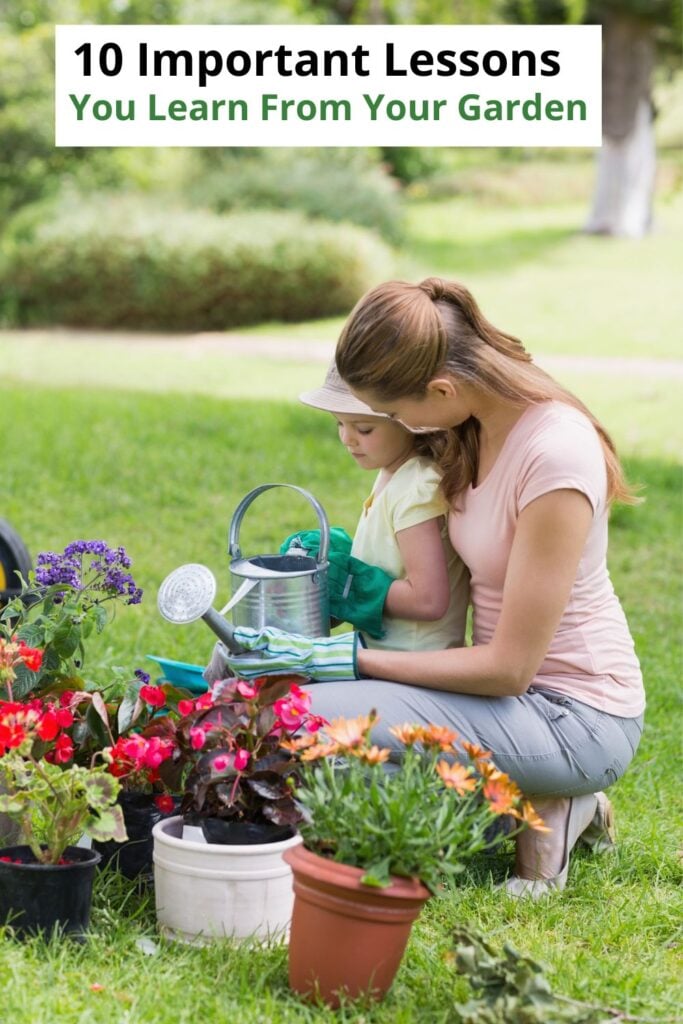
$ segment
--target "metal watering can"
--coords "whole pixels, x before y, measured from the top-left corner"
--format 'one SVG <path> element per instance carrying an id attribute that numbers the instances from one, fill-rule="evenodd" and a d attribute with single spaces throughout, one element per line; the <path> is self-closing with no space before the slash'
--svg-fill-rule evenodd
<path id="1" fill-rule="evenodd" d="M 329 523 L 322 506 L 308 491 L 294 485 L 270 483 L 255 488 L 244 497 L 235 511 L 229 528 L 228 545 L 232 597 L 221 613 L 232 611 L 234 625 L 259 629 L 270 626 L 307 636 L 328 636 L 330 628 L 328 580 Z M 277 487 L 286 487 L 305 497 L 316 512 L 320 531 L 320 547 L 317 559 L 305 554 L 302 549 L 290 548 L 287 554 L 261 554 L 244 558 L 240 549 L 239 532 L 245 513 L 257 497 L 266 491 Z"/>
<path id="2" fill-rule="evenodd" d="M 234 626 L 248 626 L 256 629 L 271 626 L 308 636 L 329 635 L 330 626 L 328 580 L 329 523 L 322 506 L 309 492 L 295 485 L 272 483 L 255 488 L 244 497 L 235 511 L 230 525 L 228 541 L 232 598 L 219 612 L 212 607 L 216 593 L 216 579 L 207 567 L 196 563 L 183 565 L 167 576 L 159 589 L 158 606 L 162 617 L 176 624 L 184 624 L 203 619 L 228 648 L 239 654 L 242 649 L 233 636 Z M 246 558 L 242 556 L 239 541 L 239 531 L 246 510 L 261 493 L 276 487 L 287 487 L 301 494 L 310 502 L 317 514 L 321 538 L 318 559 L 306 555 L 302 550 L 290 547 L 288 554 L 262 554 Z M 233 614 L 233 626 L 224 616 L 231 610 Z"/>

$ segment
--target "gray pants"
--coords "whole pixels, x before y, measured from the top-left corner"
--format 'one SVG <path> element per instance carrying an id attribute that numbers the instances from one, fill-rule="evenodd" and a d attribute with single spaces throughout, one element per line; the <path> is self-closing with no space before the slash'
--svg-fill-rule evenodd
<path id="1" fill-rule="evenodd" d="M 410 723 L 444 725 L 456 730 L 462 739 L 476 742 L 491 752 L 496 766 L 507 773 L 527 796 L 576 796 L 605 789 L 622 775 L 635 753 L 643 727 L 643 717 L 623 718 L 611 715 L 553 691 L 531 688 L 521 697 L 487 697 L 445 692 L 379 680 L 363 679 L 332 683 L 306 683 L 306 689 L 312 694 L 312 711 L 330 720 L 340 716 L 355 717 L 375 707 L 380 718 L 373 732 L 373 741 L 398 752 L 402 748 L 388 730 L 391 725 Z"/>

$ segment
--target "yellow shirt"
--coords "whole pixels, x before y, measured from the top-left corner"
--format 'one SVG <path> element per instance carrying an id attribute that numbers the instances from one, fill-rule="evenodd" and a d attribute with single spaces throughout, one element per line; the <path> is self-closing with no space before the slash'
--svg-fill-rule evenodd
<path id="1" fill-rule="evenodd" d="M 447 525 L 448 506 L 439 489 L 440 475 L 433 461 L 416 455 L 400 466 L 383 489 L 377 495 L 378 475 L 371 494 L 365 502 L 352 545 L 352 555 L 366 562 L 380 567 L 399 580 L 406 576 L 396 535 L 400 531 L 434 518 L 443 517 L 441 533 L 450 584 L 451 600 L 446 614 L 437 621 L 418 621 L 384 617 L 385 636 L 379 641 L 363 634 L 367 647 L 394 650 L 430 650 L 464 645 L 466 617 L 469 595 L 469 575 L 464 564 L 454 551 L 448 538 Z"/>

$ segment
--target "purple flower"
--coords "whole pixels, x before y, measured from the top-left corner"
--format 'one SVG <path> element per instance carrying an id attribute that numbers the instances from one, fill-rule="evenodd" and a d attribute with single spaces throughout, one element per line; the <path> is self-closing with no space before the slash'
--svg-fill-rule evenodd
<path id="1" fill-rule="evenodd" d="M 134 671 L 135 677 L 139 680 L 145 685 L 150 682 L 150 675 L 143 670 L 139 668 Z"/>
<path id="2" fill-rule="evenodd" d="M 41 586 L 48 587 L 58 584 L 87 594 L 90 605 L 123 596 L 128 604 L 139 604 L 142 598 L 142 590 L 137 587 L 131 574 L 125 571 L 131 567 L 131 561 L 123 547 L 111 548 L 102 540 L 78 540 L 68 544 L 63 553 L 43 552 L 37 557 L 36 582 Z M 94 556 L 88 560 L 87 555 Z"/>

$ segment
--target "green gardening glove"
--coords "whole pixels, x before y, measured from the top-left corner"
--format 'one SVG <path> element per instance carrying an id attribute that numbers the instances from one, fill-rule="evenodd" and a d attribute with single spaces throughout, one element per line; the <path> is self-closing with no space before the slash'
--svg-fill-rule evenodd
<path id="1" fill-rule="evenodd" d="M 329 558 L 328 583 L 331 615 L 335 618 L 350 623 L 360 630 L 377 639 L 381 639 L 384 634 L 382 618 L 384 606 L 389 589 L 395 578 L 379 567 L 368 564 L 352 556 L 345 556 L 330 552 Z"/>
<path id="2" fill-rule="evenodd" d="M 291 534 L 280 546 L 280 554 L 286 554 L 292 544 L 304 550 L 308 556 L 318 558 L 320 546 L 320 529 L 301 531 Z M 339 527 L 330 527 L 330 554 L 335 553 L 350 555 L 352 543 L 352 539 L 344 529 Z"/>
<path id="3" fill-rule="evenodd" d="M 348 622 L 377 639 L 384 635 L 382 616 L 388 590 L 394 578 L 379 567 L 373 566 L 351 556 L 352 539 L 341 527 L 331 527 L 330 540 L 328 580 L 331 617 L 342 622 Z M 311 557 L 318 557 L 320 541 L 320 530 L 310 530 L 290 535 L 279 549 L 284 554 L 295 540 Z"/>
<path id="4" fill-rule="evenodd" d="M 286 632 L 271 626 L 258 630 L 247 627 L 237 627 L 234 631 L 235 641 L 244 649 L 244 653 L 234 654 L 222 645 L 222 654 L 228 666 L 236 676 L 245 679 L 266 675 L 300 674 L 320 682 L 358 679 L 357 662 L 358 633 L 353 632 L 327 637 L 312 638 Z"/>

